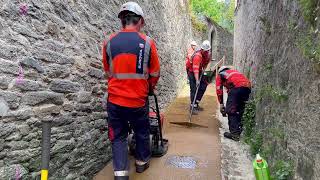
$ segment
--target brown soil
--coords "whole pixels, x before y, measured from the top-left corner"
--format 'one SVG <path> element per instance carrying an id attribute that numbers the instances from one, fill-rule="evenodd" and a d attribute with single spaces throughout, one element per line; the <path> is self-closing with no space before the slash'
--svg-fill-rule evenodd
<path id="1" fill-rule="evenodd" d="M 221 179 L 220 174 L 220 151 L 219 122 L 215 117 L 217 105 L 213 87 L 209 86 L 207 92 L 204 98 L 201 105 L 205 110 L 193 117 L 193 122 L 196 123 L 208 126 L 208 128 L 188 128 L 176 125 L 169 124 L 168 122 L 177 121 L 188 121 L 189 97 L 185 95 L 188 93 L 188 89 L 184 90 L 180 96 L 171 104 L 165 113 L 166 122 L 164 129 L 164 137 L 169 139 L 169 151 L 163 158 L 153 158 L 151 161 L 150 168 L 145 172 L 141 174 L 135 173 L 134 160 L 132 157 L 131 162 L 130 179 L 133 180 L 216 180 Z M 195 168 L 180 168 L 172 166 L 168 163 L 168 159 L 173 156 L 187 156 L 192 158 L 197 163 Z M 112 163 L 109 163 L 93 180 L 112 180 L 113 178 Z"/>

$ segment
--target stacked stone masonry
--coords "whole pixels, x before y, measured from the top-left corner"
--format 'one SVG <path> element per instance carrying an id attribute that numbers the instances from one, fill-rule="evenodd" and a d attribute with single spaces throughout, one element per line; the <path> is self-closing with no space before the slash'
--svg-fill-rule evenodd
<path id="1" fill-rule="evenodd" d="M 235 20 L 234 61 L 234 65 L 250 77 L 253 83 L 255 98 L 258 102 L 257 104 L 256 119 L 258 131 L 263 135 L 263 145 L 262 149 L 268 154 L 269 163 L 273 166 L 279 161 L 290 162 L 293 166 L 293 179 L 319 180 L 320 176 L 320 101 L 320 68 L 319 59 L 313 59 L 302 52 L 307 52 L 314 46 L 308 47 L 308 43 L 315 41 L 318 46 L 320 38 L 319 32 L 320 22 L 319 1 L 308 1 L 308 2 L 316 2 L 317 6 L 307 7 L 303 7 L 301 2 L 307 2 L 307 1 L 289 0 L 272 0 L 268 1 L 262 0 L 239 0 Z M 314 21 L 313 28 L 304 16 L 303 10 L 314 12 L 309 8 L 314 8 L 315 16 L 310 21 Z M 320 52 L 312 51 L 313 55 Z M 307 42 L 304 40 L 310 38 Z"/>

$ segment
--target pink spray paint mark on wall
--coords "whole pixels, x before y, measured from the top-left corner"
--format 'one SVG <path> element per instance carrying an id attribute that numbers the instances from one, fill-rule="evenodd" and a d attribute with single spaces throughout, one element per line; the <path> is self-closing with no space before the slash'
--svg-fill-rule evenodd
<path id="1" fill-rule="evenodd" d="M 19 166 L 17 164 L 16 166 L 15 179 L 16 180 L 21 180 L 22 179 L 21 176 L 21 170 Z"/>
<path id="2" fill-rule="evenodd" d="M 19 68 L 19 74 L 17 80 L 16 78 L 16 83 L 17 85 L 25 83 L 24 82 L 24 78 L 23 69 L 20 65 Z"/>
<path id="3" fill-rule="evenodd" d="M 19 11 L 19 12 L 21 16 L 26 16 L 28 13 L 28 9 L 29 9 L 27 4 L 20 4 Z"/>

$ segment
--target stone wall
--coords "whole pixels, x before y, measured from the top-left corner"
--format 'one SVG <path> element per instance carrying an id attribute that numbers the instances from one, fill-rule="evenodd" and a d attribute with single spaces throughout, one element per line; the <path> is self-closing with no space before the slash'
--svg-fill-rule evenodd
<path id="1" fill-rule="evenodd" d="M 258 131 L 263 135 L 263 145 L 261 148 L 267 156 L 268 161 L 273 167 L 279 160 L 292 163 L 294 172 L 292 179 L 306 179 L 315 180 L 320 178 L 320 157 L 319 153 L 320 145 L 320 91 L 319 52 L 316 48 L 319 43 L 319 19 L 320 15 L 319 8 L 319 1 L 307 1 L 316 3 L 316 5 L 309 7 L 305 7 L 300 4 L 298 0 L 272 0 L 268 1 L 260 0 L 241 0 L 237 9 L 235 22 L 234 59 L 234 65 L 241 71 L 245 72 L 253 81 L 255 97 L 257 101 L 256 119 Z M 315 16 L 311 17 L 304 13 L 309 12 L 315 12 Z"/>
<path id="2" fill-rule="evenodd" d="M 9 179 L 19 172 L 24 175 L 23 179 L 31 179 L 31 174 L 40 170 L 41 120 L 53 121 L 52 126 L 50 173 L 51 179 L 74 179 L 78 178 L 87 179 L 91 177 L 105 165 L 111 158 L 110 154 L 111 150 L 106 131 L 103 135 L 99 130 L 105 123 L 105 113 L 102 106 L 102 98 L 106 89 L 104 75 L 101 69 L 101 43 L 106 35 L 119 29 L 119 21 L 116 17 L 120 6 L 125 0 L 63 0 L 59 1 L 51 0 L 25 0 L 25 4 L 15 0 L 0 0 L 0 117 L 0 179 Z M 192 29 L 186 0 L 173 1 L 169 0 L 138 0 L 147 15 L 145 33 L 155 39 L 160 56 L 162 71 L 158 89 L 161 107 L 165 107 L 176 95 L 177 91 L 185 82 L 185 57 L 186 47 L 192 38 Z"/>
<path id="3" fill-rule="evenodd" d="M 232 34 L 225 29 L 220 26 L 215 22 L 207 17 L 207 20 L 209 28 L 208 39 L 210 39 L 212 46 L 212 58 L 218 61 L 224 56 L 226 56 L 226 60 L 225 63 L 230 66 L 233 62 L 233 34 Z"/>

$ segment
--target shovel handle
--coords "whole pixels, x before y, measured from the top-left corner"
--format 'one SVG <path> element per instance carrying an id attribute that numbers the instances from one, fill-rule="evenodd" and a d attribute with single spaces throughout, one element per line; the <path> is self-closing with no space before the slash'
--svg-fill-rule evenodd
<path id="1" fill-rule="evenodd" d="M 201 80 L 204 74 L 204 70 L 202 68 L 202 72 L 200 78 L 200 83 L 197 85 L 195 95 L 193 100 L 191 109 L 189 117 L 189 123 L 191 123 L 193 113 L 194 107 L 196 100 L 199 89 L 201 84 Z"/>

